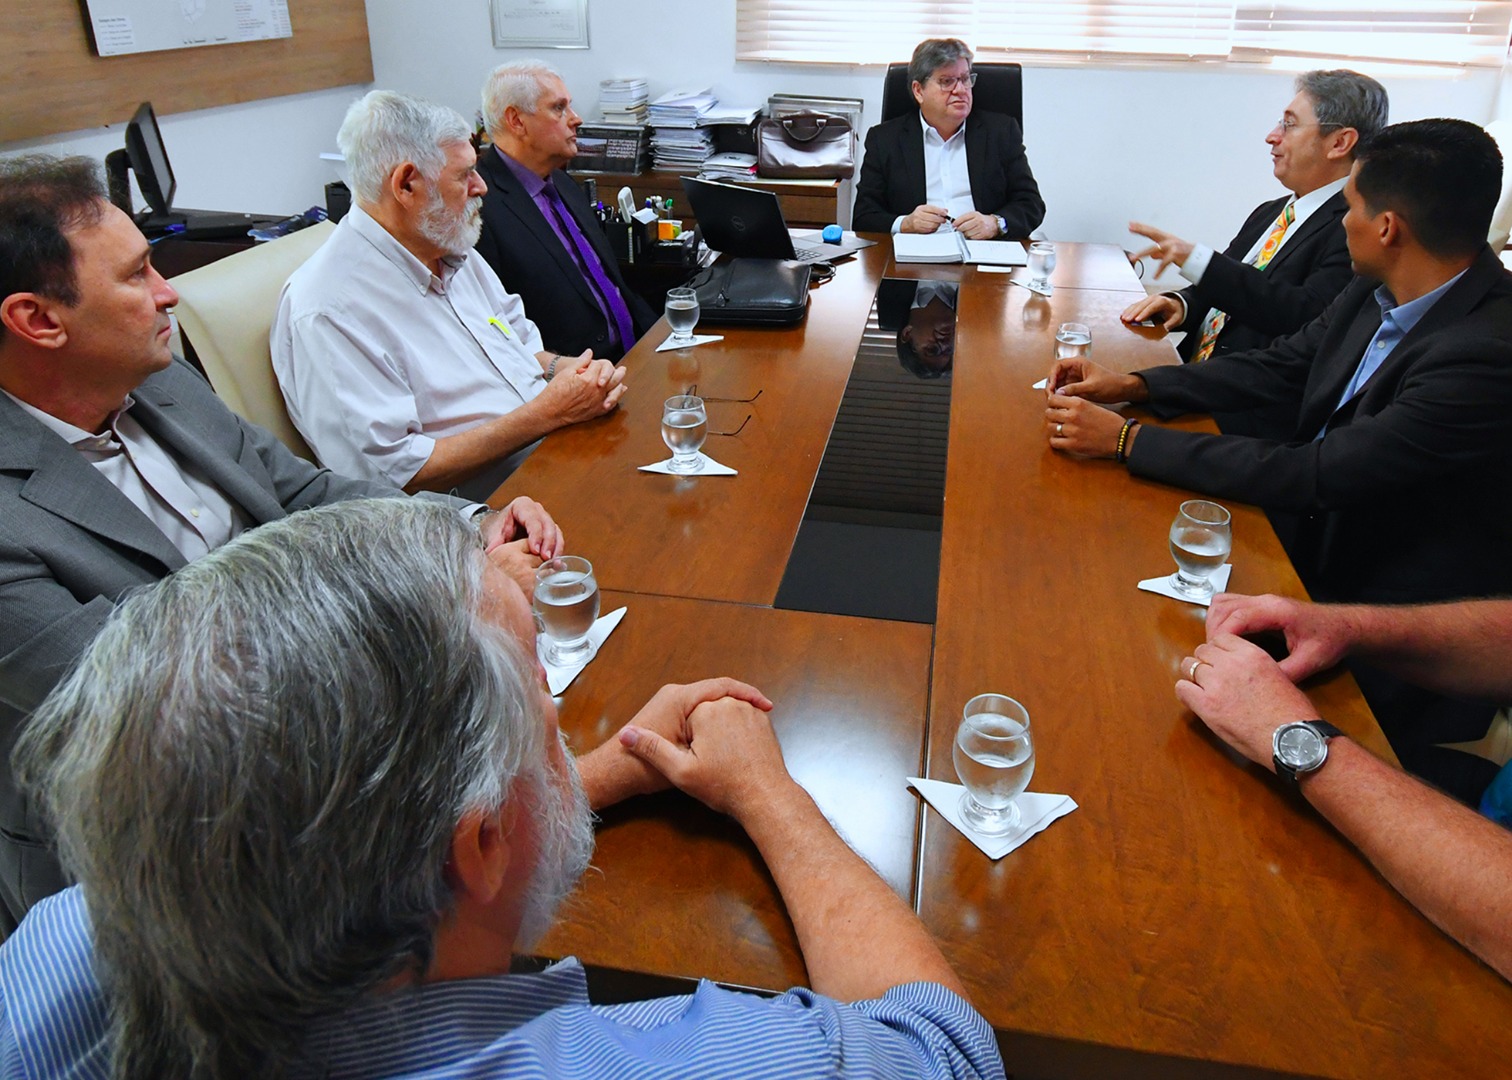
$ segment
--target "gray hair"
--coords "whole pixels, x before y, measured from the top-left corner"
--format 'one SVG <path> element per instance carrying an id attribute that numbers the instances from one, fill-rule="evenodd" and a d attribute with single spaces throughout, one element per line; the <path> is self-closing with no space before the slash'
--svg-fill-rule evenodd
<path id="1" fill-rule="evenodd" d="M 1383 129 L 1389 123 L 1389 101 L 1387 91 L 1378 81 L 1366 75 L 1347 69 L 1305 71 L 1295 79 L 1295 91 L 1306 94 L 1311 101 L 1319 124 L 1324 127 L 1350 127 L 1356 130 L 1361 141 Z"/>
<path id="2" fill-rule="evenodd" d="M 910 83 L 924 84 L 933 73 L 940 68 L 964 59 L 970 62 L 973 58 L 973 53 L 963 40 L 952 38 L 926 39 L 916 47 L 910 61 L 908 71 Z"/>
<path id="3" fill-rule="evenodd" d="M 445 164 L 444 146 L 469 141 L 472 131 L 466 120 L 454 110 L 389 91 L 374 90 L 350 105 L 337 136 L 338 147 L 347 162 L 352 189 L 359 203 L 376 204 L 391 173 L 405 163 L 413 163 L 427 180 L 436 180 Z"/>
<path id="4" fill-rule="evenodd" d="M 546 762 L 545 720 L 524 659 L 506 631 L 479 614 L 485 558 L 477 532 L 450 508 L 409 499 L 345 501 L 262 526 L 128 599 L 112 616 L 69 678 L 37 710 L 17 749 L 18 773 L 56 827 L 61 856 L 81 883 L 93 926 L 97 963 L 111 998 L 116 1078 L 281 1076 L 298 1057 L 305 1028 L 396 979 L 425 972 L 436 927 L 453 902 L 445 871 L 455 826 L 470 811 L 494 811 L 529 788 Z"/>
<path id="5" fill-rule="evenodd" d="M 560 74 L 545 62 L 537 60 L 519 60 L 499 66 L 489 75 L 482 92 L 482 113 L 486 129 L 492 134 L 502 127 L 505 110 L 512 106 L 522 113 L 534 115 L 542 92 L 542 80 L 552 77 L 561 78 Z"/>

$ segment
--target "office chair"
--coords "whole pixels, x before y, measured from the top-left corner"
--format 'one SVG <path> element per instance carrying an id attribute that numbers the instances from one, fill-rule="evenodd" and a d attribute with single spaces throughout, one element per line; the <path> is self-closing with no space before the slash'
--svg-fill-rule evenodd
<path id="1" fill-rule="evenodd" d="M 1504 169 L 1502 191 L 1493 215 L 1488 241 L 1493 250 L 1499 254 L 1507 245 L 1512 231 L 1512 168 Z M 1505 160 L 1512 160 L 1512 120 L 1495 120 L 1485 125 L 1485 130 L 1492 136 Z"/>
<path id="2" fill-rule="evenodd" d="M 267 242 L 172 279 L 180 299 L 175 311 L 182 335 L 188 340 L 218 396 L 238 415 L 273 432 L 295 455 L 313 462 L 317 459 L 291 422 L 272 366 L 269 336 L 280 293 L 288 277 L 322 245 L 336 226 L 323 222 L 274 241 Z"/>
<path id="3" fill-rule="evenodd" d="M 1022 69 L 1019 63 L 976 63 L 972 69 L 978 73 L 978 80 L 974 88 L 973 108 L 1007 114 L 1023 125 Z M 907 63 L 891 63 L 885 75 L 880 119 L 885 122 L 898 116 L 917 111 L 917 104 L 912 95 Z"/>

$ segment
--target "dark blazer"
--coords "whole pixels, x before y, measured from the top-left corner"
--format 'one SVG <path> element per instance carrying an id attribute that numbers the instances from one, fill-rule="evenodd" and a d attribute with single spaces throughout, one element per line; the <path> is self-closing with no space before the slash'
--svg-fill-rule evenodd
<path id="1" fill-rule="evenodd" d="M 1201 325 L 1209 309 L 1216 308 L 1229 314 L 1212 354 L 1266 347 L 1276 338 L 1296 331 L 1321 313 L 1353 277 L 1342 219 L 1348 206 L 1341 192 L 1333 195 L 1303 221 L 1263 271 L 1242 261 L 1257 241 L 1269 232 L 1290 196 L 1264 203 L 1251 214 L 1226 249 L 1214 255 L 1200 283 L 1174 294 L 1185 300 L 1188 313 L 1178 329 L 1188 334 L 1178 350 L 1184 361 L 1189 361 L 1200 343 Z"/>
<path id="2" fill-rule="evenodd" d="M 478 170 L 489 188 L 482 205 L 483 228 L 477 248 L 508 290 L 522 297 L 528 317 L 537 325 L 547 348 L 571 357 L 591 348 L 595 356 L 618 360 L 634 342 L 611 350 L 609 325 L 577 263 L 496 149 L 488 146 L 478 157 Z M 550 178 L 629 309 L 637 340 L 658 318 L 647 303 L 626 285 L 607 238 L 577 184 L 561 170 L 555 170 Z"/>
<path id="3" fill-rule="evenodd" d="M 44 840 L 45 832 L 17 791 L 8 766 L 10 752 L 24 720 L 71 667 L 121 599 L 135 589 L 155 582 L 186 565 L 184 557 L 141 511 L 63 440 L 0 394 L 0 755 L 0 900 L 16 919 L 33 903 L 66 884 Z M 131 415 L 172 453 L 217 486 L 258 525 L 298 510 L 355 497 L 401 496 L 389 485 L 348 480 L 294 456 L 270 433 L 239 418 L 223 405 L 200 375 L 180 360 L 151 376 L 134 391 Z"/>
<path id="4" fill-rule="evenodd" d="M 978 212 L 1003 216 L 1007 226 L 1005 239 L 1026 239 L 1042 222 L 1046 210 L 1026 157 L 1020 126 L 1011 116 L 987 111 L 973 111 L 966 122 L 966 157 L 973 202 Z M 854 230 L 889 233 L 894 220 L 927 202 L 922 128 L 919 113 L 911 112 L 868 129 L 853 215 Z"/>
<path id="5" fill-rule="evenodd" d="M 1396 347 L 1385 363 L 1341 409 L 1335 406 L 1381 320 L 1373 281 L 1356 277 L 1322 316 L 1263 350 L 1224 354 L 1205 363 L 1141 371 L 1157 413 L 1236 411 L 1287 401 L 1298 407 L 1298 421 L 1288 441 L 1183 432 L 1146 424 L 1137 435 L 1128 466 L 1135 474 L 1293 516 L 1282 532 L 1300 574 L 1316 599 L 1375 602 L 1416 602 L 1512 593 L 1512 386 L 1512 277 L 1486 247 L 1463 276 Z"/>

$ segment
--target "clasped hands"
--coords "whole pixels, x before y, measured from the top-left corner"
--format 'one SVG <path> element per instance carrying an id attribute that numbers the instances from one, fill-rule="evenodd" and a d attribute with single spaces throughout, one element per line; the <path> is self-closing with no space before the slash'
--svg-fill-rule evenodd
<path id="1" fill-rule="evenodd" d="M 1047 379 L 1045 422 L 1050 444 L 1054 449 L 1087 457 L 1114 457 L 1125 417 L 1097 403 L 1139 402 L 1149 398 L 1144 380 L 1132 375 L 1119 375 L 1084 358 L 1057 360 Z M 1132 444 L 1126 441 L 1125 452 Z"/>
<path id="2" fill-rule="evenodd" d="M 665 685 L 616 735 L 583 759 L 585 783 L 591 775 L 594 782 L 589 794 L 595 806 L 604 806 L 632 796 L 657 792 L 674 786 L 716 810 L 740 819 L 751 807 L 780 795 L 792 782 L 768 716 L 773 703 L 755 687 L 731 678 L 715 678 L 684 685 Z"/>
<path id="3" fill-rule="evenodd" d="M 945 208 L 924 204 L 903 218 L 899 231 L 907 233 L 935 233 L 945 222 L 952 222 L 953 228 L 969 240 L 988 240 L 999 236 L 996 218 L 991 215 L 984 215 L 974 210 L 952 219 Z"/>

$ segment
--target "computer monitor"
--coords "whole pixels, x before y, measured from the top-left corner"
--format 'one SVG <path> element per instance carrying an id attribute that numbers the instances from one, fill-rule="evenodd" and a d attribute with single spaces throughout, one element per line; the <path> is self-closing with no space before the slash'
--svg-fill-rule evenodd
<path id="1" fill-rule="evenodd" d="M 105 159 L 109 196 L 112 203 L 134 218 L 141 229 L 150 237 L 172 232 L 202 238 L 242 236 L 262 219 L 250 214 L 175 209 L 173 203 L 177 188 L 176 180 L 151 103 L 143 102 L 126 126 L 124 149 L 111 152 Z M 134 210 L 128 174 L 136 174 L 137 185 L 149 208 L 138 213 Z"/>
<path id="2" fill-rule="evenodd" d="M 114 151 L 106 157 L 106 165 L 111 201 L 127 213 L 136 217 L 127 174 L 134 173 L 140 190 L 150 209 L 150 215 L 144 213 L 143 217 L 164 219 L 162 225 L 172 223 L 172 203 L 176 190 L 176 180 L 163 143 L 151 102 L 143 102 L 126 126 L 124 150 Z"/>
<path id="3" fill-rule="evenodd" d="M 140 105 L 126 129 L 126 150 L 143 197 L 157 215 L 170 215 L 176 188 L 176 180 L 164 146 L 153 108 L 149 102 Z"/>

